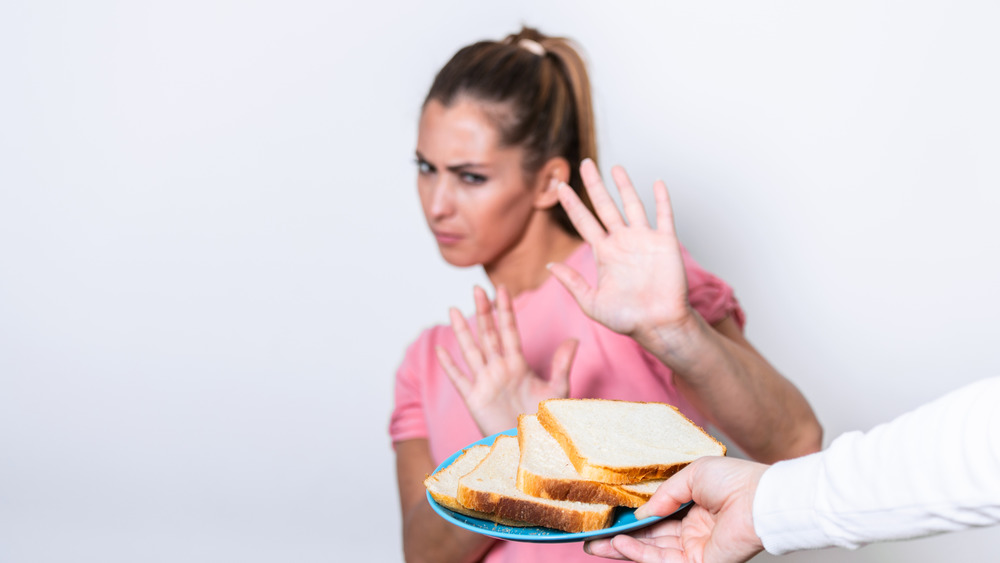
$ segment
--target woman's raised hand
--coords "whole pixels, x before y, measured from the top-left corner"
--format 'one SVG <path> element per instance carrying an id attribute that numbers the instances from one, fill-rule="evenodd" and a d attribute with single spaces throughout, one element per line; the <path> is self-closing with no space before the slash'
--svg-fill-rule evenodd
<path id="1" fill-rule="evenodd" d="M 504 287 L 500 286 L 497 291 L 495 319 L 493 307 L 483 289 L 477 286 L 474 290 L 479 343 L 473 336 L 464 318 L 457 309 L 450 309 L 450 320 L 470 373 L 464 373 L 447 351 L 439 346 L 436 351 L 440 363 L 462 397 L 483 435 L 487 436 L 515 427 L 518 414 L 535 412 L 540 401 L 551 398 L 568 396 L 569 388 L 568 380 L 570 368 L 577 348 L 577 341 L 572 339 L 563 342 L 553 354 L 550 379 L 544 380 L 530 369 L 523 354 L 510 296 Z"/>
<path id="2" fill-rule="evenodd" d="M 656 227 L 650 226 L 642 202 L 624 169 L 617 166 L 612 169 L 612 175 L 620 193 L 625 213 L 624 219 L 606 189 L 594 162 L 588 159 L 581 164 L 581 175 L 600 223 L 568 185 L 559 186 L 559 199 L 578 232 L 592 247 L 597 267 L 597 285 L 592 288 L 578 272 L 563 264 L 550 264 L 550 271 L 571 293 L 588 316 L 615 331 L 631 336 L 645 346 L 655 332 L 671 331 L 685 326 L 694 317 L 687 298 L 687 284 L 682 256 L 674 228 L 672 210 L 665 184 L 660 180 L 653 185 L 656 204 Z"/>

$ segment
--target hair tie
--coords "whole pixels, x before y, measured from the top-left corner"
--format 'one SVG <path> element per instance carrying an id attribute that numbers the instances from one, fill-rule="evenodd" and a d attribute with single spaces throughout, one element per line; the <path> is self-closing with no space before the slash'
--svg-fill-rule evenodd
<path id="1" fill-rule="evenodd" d="M 545 48 L 538 42 L 531 39 L 523 38 L 518 41 L 518 46 L 538 56 L 544 56 L 546 52 Z"/>

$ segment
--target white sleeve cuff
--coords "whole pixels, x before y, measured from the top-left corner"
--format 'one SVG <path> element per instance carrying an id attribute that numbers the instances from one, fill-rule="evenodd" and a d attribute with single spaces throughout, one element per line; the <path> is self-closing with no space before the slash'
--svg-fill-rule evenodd
<path id="1" fill-rule="evenodd" d="M 758 485 L 753 504 L 753 519 L 755 531 L 767 552 L 778 555 L 793 551 L 830 546 L 830 542 L 816 516 L 816 489 L 822 469 L 822 452 L 800 458 L 778 462 L 766 470 Z"/>

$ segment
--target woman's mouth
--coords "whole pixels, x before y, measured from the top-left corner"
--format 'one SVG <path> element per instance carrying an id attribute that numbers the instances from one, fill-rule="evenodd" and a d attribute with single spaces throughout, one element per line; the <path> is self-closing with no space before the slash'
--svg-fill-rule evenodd
<path id="1" fill-rule="evenodd" d="M 432 231 L 438 243 L 444 245 L 450 245 L 455 244 L 460 241 L 462 237 L 458 234 L 440 231 Z"/>

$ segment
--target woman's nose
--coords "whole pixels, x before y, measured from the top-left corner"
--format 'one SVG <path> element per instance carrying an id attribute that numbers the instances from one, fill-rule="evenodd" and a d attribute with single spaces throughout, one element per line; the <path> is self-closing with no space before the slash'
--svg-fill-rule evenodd
<path id="1" fill-rule="evenodd" d="M 453 188 L 443 174 L 432 187 L 430 205 L 429 209 L 432 216 L 436 218 L 441 218 L 446 217 L 454 213 L 455 207 Z"/>

